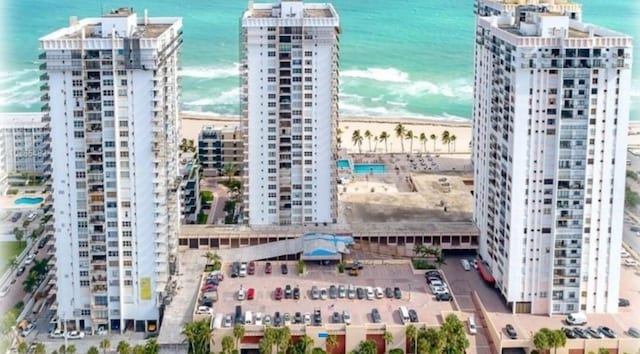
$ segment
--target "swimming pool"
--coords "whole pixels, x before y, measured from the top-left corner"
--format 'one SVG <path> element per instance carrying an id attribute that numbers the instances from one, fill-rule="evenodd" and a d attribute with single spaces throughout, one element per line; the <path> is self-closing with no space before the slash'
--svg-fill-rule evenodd
<path id="1" fill-rule="evenodd" d="M 34 205 L 42 203 L 43 199 L 44 198 L 38 197 L 23 197 L 16 199 L 14 202 L 15 205 Z"/>
<path id="2" fill-rule="evenodd" d="M 354 173 L 357 174 L 381 174 L 386 173 L 386 166 L 383 164 L 355 164 L 354 167 Z"/>
<path id="3" fill-rule="evenodd" d="M 336 163 L 338 168 L 343 168 L 347 169 L 350 168 L 350 164 L 349 160 L 343 159 L 339 160 L 338 159 Z"/>

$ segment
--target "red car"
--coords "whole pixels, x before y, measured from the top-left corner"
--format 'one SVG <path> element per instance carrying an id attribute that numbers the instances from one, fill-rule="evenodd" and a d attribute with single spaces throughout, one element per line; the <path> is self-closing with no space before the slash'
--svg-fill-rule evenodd
<path id="1" fill-rule="evenodd" d="M 283 289 L 281 287 L 277 287 L 275 290 L 274 294 L 275 300 L 282 300 L 283 296 Z"/>
<path id="2" fill-rule="evenodd" d="M 248 275 L 254 275 L 255 273 L 255 262 L 249 262 L 248 267 L 248 272 L 247 270 Z"/>
<path id="3" fill-rule="evenodd" d="M 205 284 L 201 289 L 202 292 L 205 292 L 217 290 L 217 285 L 211 284 Z"/>
<path id="4" fill-rule="evenodd" d="M 272 272 L 272 266 L 270 262 L 267 262 L 265 266 L 265 273 L 267 274 L 271 274 Z"/>
<path id="5" fill-rule="evenodd" d="M 247 292 L 247 300 L 253 300 L 255 295 L 255 291 L 254 288 L 249 288 Z"/>

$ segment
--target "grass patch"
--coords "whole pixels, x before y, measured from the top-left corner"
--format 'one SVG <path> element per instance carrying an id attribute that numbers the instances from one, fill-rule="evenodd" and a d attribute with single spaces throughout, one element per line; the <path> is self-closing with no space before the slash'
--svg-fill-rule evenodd
<path id="1" fill-rule="evenodd" d="M 7 195 L 17 195 L 19 191 L 18 189 L 10 189 L 7 191 Z"/>
<path id="2" fill-rule="evenodd" d="M 200 194 L 201 201 L 204 203 L 211 203 L 213 200 L 214 199 L 213 194 L 211 191 L 201 191 Z"/>
<path id="3" fill-rule="evenodd" d="M 426 260 L 422 259 L 412 259 L 413 267 L 416 269 L 422 270 L 433 269 L 437 269 L 437 267 Z"/>
<path id="4" fill-rule="evenodd" d="M 626 187 L 625 200 L 625 206 L 632 208 L 634 208 L 640 204 L 640 195 L 636 192 L 632 190 L 628 187 Z"/>
<path id="5" fill-rule="evenodd" d="M 635 181 L 639 181 L 639 178 L 638 173 L 635 172 L 630 170 L 627 170 L 626 173 L 626 177 L 633 179 Z"/>
<path id="6" fill-rule="evenodd" d="M 4 271 L 8 267 L 10 266 L 10 262 L 18 255 L 23 251 L 26 246 L 26 242 L 22 241 L 21 242 L 15 241 L 4 241 L 0 243 L 0 273 Z"/>
<path id="7" fill-rule="evenodd" d="M 206 224 L 208 219 L 208 214 L 204 213 L 199 213 L 197 216 L 197 224 Z"/>

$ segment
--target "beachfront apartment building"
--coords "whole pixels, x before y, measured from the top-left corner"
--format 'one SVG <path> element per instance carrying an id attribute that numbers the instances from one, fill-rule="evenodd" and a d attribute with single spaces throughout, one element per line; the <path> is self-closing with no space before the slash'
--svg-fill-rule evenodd
<path id="1" fill-rule="evenodd" d="M 42 79 L 47 87 L 47 102 L 43 108 L 51 119 L 52 187 L 55 232 L 57 296 L 57 317 L 69 329 L 154 332 L 158 330 L 162 302 L 175 269 L 180 216 L 178 192 L 180 122 L 178 116 L 179 85 L 178 80 L 179 53 L 182 40 L 182 18 L 155 17 L 139 16 L 132 9 L 120 8 L 97 18 L 71 19 L 69 25 L 40 38 Z"/>
<path id="2" fill-rule="evenodd" d="M 304 3 L 299 0 L 282 0 L 272 4 L 250 4 L 241 19 L 241 95 L 242 131 L 245 136 L 244 149 L 244 222 L 254 225 L 325 223 L 335 222 L 337 209 L 336 156 L 336 135 L 338 112 L 338 57 L 339 17 L 333 6 L 327 3 Z"/>
<path id="3" fill-rule="evenodd" d="M 546 5 L 513 6 L 506 11 L 486 13 L 479 10 L 476 20 L 475 53 L 475 82 L 473 116 L 474 219 L 481 233 L 479 253 L 490 273 L 484 279 L 493 282 L 516 312 L 543 314 L 616 312 L 618 305 L 620 262 L 625 188 L 625 168 L 630 96 L 632 41 L 629 36 L 576 20 L 580 16 L 566 11 L 555 11 Z"/>
<path id="4" fill-rule="evenodd" d="M 181 202 L 181 224 L 195 224 L 199 220 L 197 219 L 201 208 L 200 191 L 200 167 L 194 153 L 185 152 L 181 156 L 181 174 L 180 192 Z"/>
<path id="5" fill-rule="evenodd" d="M 39 112 L 35 113 L 29 112 L 22 112 L 20 113 L 0 113 L 0 145 L 2 145 L 2 152 L 0 155 L 0 161 L 2 161 L 3 170 L 10 174 L 20 174 L 24 173 L 32 175 L 44 175 L 49 169 L 50 146 L 49 135 L 49 123 L 43 119 L 43 114 Z M 42 99 L 47 99 L 46 94 Z"/>
<path id="6" fill-rule="evenodd" d="M 239 126 L 226 127 L 204 126 L 198 136 L 198 157 L 204 176 L 222 176 L 225 172 L 225 166 L 230 165 L 234 167 L 230 170 L 234 175 L 238 174 L 242 174 L 244 163 L 244 139 Z"/>

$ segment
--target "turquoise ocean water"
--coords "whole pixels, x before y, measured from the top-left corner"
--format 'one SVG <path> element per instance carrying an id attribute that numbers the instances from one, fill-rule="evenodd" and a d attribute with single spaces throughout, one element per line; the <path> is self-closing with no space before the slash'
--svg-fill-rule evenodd
<path id="1" fill-rule="evenodd" d="M 436 1 L 432 0 L 334 0 L 333 4 L 340 14 L 342 31 L 340 42 L 340 66 L 341 72 L 340 107 L 342 115 L 471 118 L 474 29 L 473 0 Z M 147 7 L 150 16 L 182 16 L 184 21 L 183 76 L 182 106 L 183 110 L 230 114 L 238 114 L 238 32 L 239 16 L 247 5 L 247 1 L 225 0 L 198 0 L 176 1 L 157 0 L 103 1 L 49 0 L 5 0 L 0 6 L 4 18 L 0 19 L 0 51 L 2 66 L 0 73 L 0 112 L 40 110 L 37 54 L 39 37 L 67 24 L 69 16 L 94 17 L 110 9 L 125 5 L 132 7 L 140 13 Z M 640 38 L 640 2 L 636 0 L 583 0 L 584 21 L 607 27 Z M 640 43 L 635 44 L 631 119 L 640 121 Z"/>

